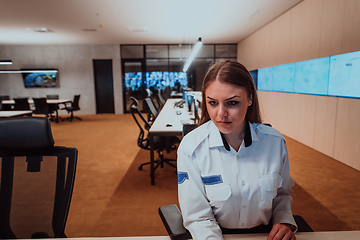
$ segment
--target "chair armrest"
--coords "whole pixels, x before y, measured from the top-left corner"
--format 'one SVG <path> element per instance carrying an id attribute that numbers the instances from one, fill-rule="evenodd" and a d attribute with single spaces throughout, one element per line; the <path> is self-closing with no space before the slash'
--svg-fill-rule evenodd
<path id="1" fill-rule="evenodd" d="M 168 205 L 159 207 L 159 214 L 168 233 L 168 234 L 172 240 L 179 240 L 192 239 L 191 235 L 188 230 L 184 228 L 183 223 L 183 219 L 180 211 L 177 205 L 173 204 L 172 205 Z"/>
<path id="2" fill-rule="evenodd" d="M 298 215 L 293 215 L 295 221 L 298 227 L 298 231 L 296 232 L 314 232 L 312 228 L 309 225 L 304 219 L 304 218 Z"/>

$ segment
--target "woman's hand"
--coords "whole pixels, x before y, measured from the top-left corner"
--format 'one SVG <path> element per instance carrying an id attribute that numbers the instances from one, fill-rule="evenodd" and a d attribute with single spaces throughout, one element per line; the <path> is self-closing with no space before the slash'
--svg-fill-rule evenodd
<path id="1" fill-rule="evenodd" d="M 278 223 L 274 224 L 271 231 L 268 236 L 267 240 L 294 240 L 296 239 L 295 235 L 292 231 L 291 229 L 291 225 L 287 224 Z"/>

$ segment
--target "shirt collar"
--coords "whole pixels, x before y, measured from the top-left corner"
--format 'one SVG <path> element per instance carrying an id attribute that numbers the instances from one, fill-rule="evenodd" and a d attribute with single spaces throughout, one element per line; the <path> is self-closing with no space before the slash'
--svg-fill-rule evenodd
<path id="1" fill-rule="evenodd" d="M 209 147 L 211 147 L 224 146 L 227 151 L 230 151 L 230 147 L 222 133 L 218 130 L 214 123 L 210 120 L 209 129 L 210 133 L 211 133 L 209 137 Z M 256 133 L 252 125 L 247 120 L 245 123 L 245 134 L 244 141 L 245 147 L 247 147 L 251 146 L 252 142 L 255 141 L 259 141 Z"/>

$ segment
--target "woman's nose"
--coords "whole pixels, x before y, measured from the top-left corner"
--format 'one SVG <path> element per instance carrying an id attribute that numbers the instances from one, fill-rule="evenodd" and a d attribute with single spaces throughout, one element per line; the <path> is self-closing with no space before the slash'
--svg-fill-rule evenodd
<path id="1" fill-rule="evenodd" d="M 228 114 L 227 109 L 223 104 L 219 104 L 219 108 L 218 113 L 219 116 L 224 117 L 225 115 L 225 118 Z"/>

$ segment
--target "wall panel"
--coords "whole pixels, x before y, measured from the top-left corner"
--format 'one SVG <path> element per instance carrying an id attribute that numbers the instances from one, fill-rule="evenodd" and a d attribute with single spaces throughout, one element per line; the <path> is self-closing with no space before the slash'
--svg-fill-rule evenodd
<path id="1" fill-rule="evenodd" d="M 334 158 L 340 160 L 340 161 L 357 169 L 360 170 L 360 129 L 359 125 L 360 113 L 360 99 L 340 98 L 338 100 L 337 114 L 335 132 L 334 154 Z"/>
<path id="2" fill-rule="evenodd" d="M 327 0 L 328 4 L 324 4 L 322 11 L 322 26 L 320 30 L 321 35 L 320 42 L 320 52 L 319 57 L 323 57 L 331 55 L 336 55 L 341 53 L 341 44 L 343 37 L 343 30 L 344 20 L 343 22 L 345 11 L 345 6 L 343 1 L 335 0 Z"/>
<path id="3" fill-rule="evenodd" d="M 360 49 L 360 1 L 358 0 L 346 0 L 345 3 L 345 11 L 343 23 L 343 30 L 342 49 L 342 53 L 357 51 Z"/>
<path id="4" fill-rule="evenodd" d="M 313 148 L 331 157 L 334 157 L 334 151 L 335 131 L 337 103 L 338 98 L 321 96 L 317 96 L 316 105 L 315 127 L 314 130 L 314 146 Z"/>
<path id="5" fill-rule="evenodd" d="M 316 106 L 317 108 L 316 102 L 317 96 L 313 95 L 307 95 L 299 94 L 300 103 L 299 116 L 299 132 L 298 141 L 301 142 L 306 145 L 313 148 L 314 146 L 314 132 L 315 126 Z"/>

